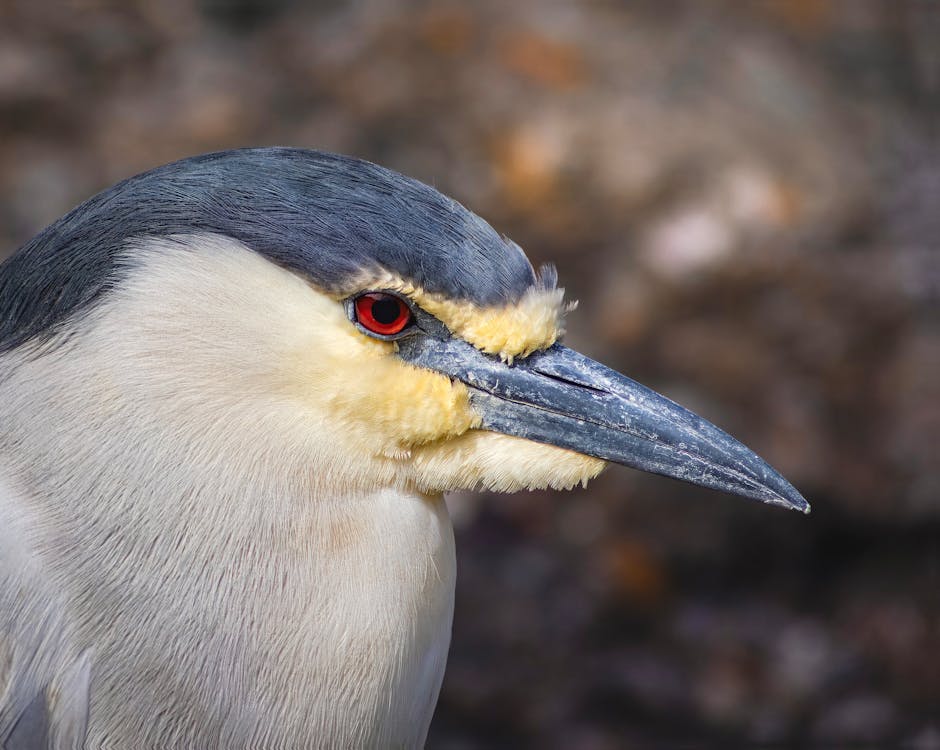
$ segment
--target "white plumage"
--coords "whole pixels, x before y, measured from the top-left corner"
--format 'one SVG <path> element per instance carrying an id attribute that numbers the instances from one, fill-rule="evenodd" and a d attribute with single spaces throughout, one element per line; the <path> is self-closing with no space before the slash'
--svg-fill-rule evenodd
<path id="1" fill-rule="evenodd" d="M 67 345 L 40 357 L 17 351 L 0 358 L 0 449 L 18 463 L 4 468 L 0 510 L 18 560 L 0 571 L 22 571 L 21 621 L 32 624 L 53 617 L 52 633 L 26 633 L 36 644 L 0 642 L 4 662 L 12 661 L 12 689 L 29 699 L 49 681 L 66 679 L 77 659 L 91 660 L 94 673 L 88 747 L 314 747 L 419 746 L 424 738 L 441 683 L 450 633 L 455 568 L 453 534 L 442 499 L 403 489 L 367 489 L 348 453 L 330 425 L 310 414 L 307 394 L 294 392 L 280 366 L 292 348 L 308 346 L 330 322 L 317 317 L 317 294 L 295 277 L 235 244 L 207 241 L 195 252 L 183 247 L 149 255 L 153 261 L 71 333 Z M 24 478 L 30 491 L 11 489 L 10 475 Z"/>

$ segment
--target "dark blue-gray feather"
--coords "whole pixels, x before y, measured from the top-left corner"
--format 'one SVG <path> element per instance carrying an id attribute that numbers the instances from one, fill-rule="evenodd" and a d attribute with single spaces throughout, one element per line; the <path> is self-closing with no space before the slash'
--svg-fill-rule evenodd
<path id="1" fill-rule="evenodd" d="M 350 284 L 366 269 L 385 268 L 432 292 L 485 305 L 516 301 L 536 280 L 533 269 L 518 247 L 498 235 L 484 220 L 427 185 L 371 163 L 342 156 L 298 149 L 273 148 L 236 150 L 205 155 L 166 165 L 122 182 L 88 200 L 32 239 L 0 267 L 0 352 L 58 329 L 62 323 L 88 308 L 129 272 L 117 259 L 131 239 L 194 232 L 217 232 L 237 239 L 274 262 L 303 275 L 323 289 L 335 293 L 351 292 Z"/>

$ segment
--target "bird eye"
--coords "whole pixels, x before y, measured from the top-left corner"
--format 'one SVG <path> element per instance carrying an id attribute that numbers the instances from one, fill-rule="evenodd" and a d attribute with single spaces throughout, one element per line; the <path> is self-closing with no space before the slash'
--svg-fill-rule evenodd
<path id="1" fill-rule="evenodd" d="M 380 336 L 393 336 L 399 334 L 413 323 L 413 316 L 410 308 L 406 302 L 397 296 L 392 294 L 379 292 L 369 292 L 356 297 L 354 301 L 354 306 L 356 321 L 365 329 Z"/>

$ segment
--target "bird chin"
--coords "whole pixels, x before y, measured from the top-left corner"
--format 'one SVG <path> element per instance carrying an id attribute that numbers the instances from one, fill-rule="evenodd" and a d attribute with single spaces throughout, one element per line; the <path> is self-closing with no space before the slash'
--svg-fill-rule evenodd
<path id="1" fill-rule="evenodd" d="M 471 430 L 456 438 L 426 445 L 413 450 L 411 463 L 415 482 L 423 492 L 440 492 L 462 490 L 483 490 L 503 493 L 539 489 L 569 489 L 578 485 L 585 486 L 589 480 L 599 475 L 607 465 L 605 461 L 565 449 L 499 433 L 479 430 Z"/>

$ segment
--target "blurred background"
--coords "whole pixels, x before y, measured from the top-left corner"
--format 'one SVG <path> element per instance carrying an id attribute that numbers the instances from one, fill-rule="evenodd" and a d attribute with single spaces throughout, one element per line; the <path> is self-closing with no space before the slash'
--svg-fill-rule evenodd
<path id="1" fill-rule="evenodd" d="M 755 744 L 940 746 L 940 477 L 940 357 L 937 304 L 940 293 L 940 170 L 936 116 L 940 86 L 940 7 L 931 0 L 792 0 L 773 2 L 551 1 L 413 2 L 406 0 L 304 3 L 289 0 L 60 2 L 0 0 L 0 259 L 79 201 L 127 175 L 195 153 L 249 145 L 297 145 L 358 155 L 420 178 L 461 201 L 523 246 L 535 263 L 553 261 L 578 310 L 569 317 L 568 343 L 673 397 L 726 428 L 775 464 L 814 504 L 809 518 L 615 467 L 578 492 L 449 497 L 458 538 L 459 580 L 451 661 L 429 740 L 430 748 L 578 748 Z"/>

